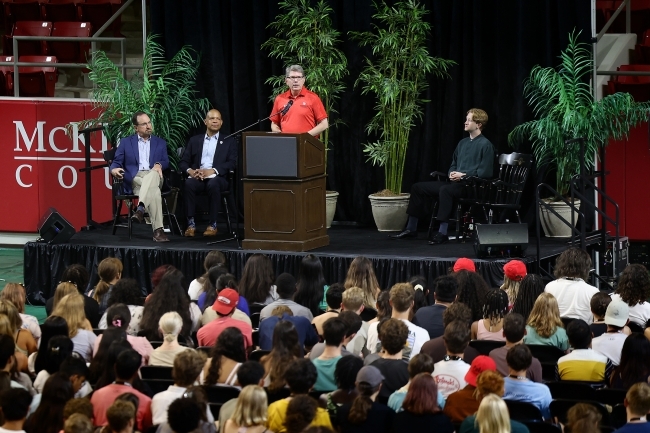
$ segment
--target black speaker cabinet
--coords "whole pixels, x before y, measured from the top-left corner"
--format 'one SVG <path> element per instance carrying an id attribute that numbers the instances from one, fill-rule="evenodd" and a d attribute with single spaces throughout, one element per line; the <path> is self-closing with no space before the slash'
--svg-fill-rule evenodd
<path id="1" fill-rule="evenodd" d="M 38 231 L 42 241 L 52 244 L 59 244 L 67 242 L 76 232 L 73 226 L 54 208 L 49 208 L 47 212 L 42 216 L 38 224 Z"/>
<path id="2" fill-rule="evenodd" d="M 476 224 L 476 238 L 474 246 L 476 254 L 478 258 L 493 257 L 519 257 L 523 256 L 528 246 L 528 224 L 512 224 Z"/>

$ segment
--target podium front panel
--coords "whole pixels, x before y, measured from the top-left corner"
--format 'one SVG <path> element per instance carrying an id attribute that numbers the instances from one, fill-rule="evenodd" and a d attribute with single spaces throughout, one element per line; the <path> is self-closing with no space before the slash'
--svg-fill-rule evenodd
<path id="1" fill-rule="evenodd" d="M 272 178 L 276 177 L 295 178 L 298 176 L 298 162 L 297 141 L 295 136 L 269 135 L 263 135 L 261 136 L 247 136 L 245 142 L 246 165 L 244 169 L 247 177 L 267 177 Z"/>

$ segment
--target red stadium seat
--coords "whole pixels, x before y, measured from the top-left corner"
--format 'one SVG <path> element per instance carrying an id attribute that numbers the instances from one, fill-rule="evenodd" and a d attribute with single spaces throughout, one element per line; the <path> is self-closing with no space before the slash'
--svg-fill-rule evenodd
<path id="1" fill-rule="evenodd" d="M 614 76 L 612 80 L 608 81 L 608 93 L 611 94 L 618 92 L 626 92 L 631 94 L 637 102 L 649 100 L 650 94 L 648 89 L 650 89 L 650 76 Z M 616 70 L 623 71 L 641 71 L 650 72 L 650 65 L 641 65 L 636 64 L 632 65 L 622 65 Z"/>
<path id="2" fill-rule="evenodd" d="M 50 41 L 50 53 L 57 58 L 59 62 L 66 63 L 86 63 L 87 59 L 87 55 L 91 44 L 87 42 L 60 42 Z M 91 37 L 91 24 L 87 22 L 55 22 L 53 25 L 52 36 L 67 37 Z"/>
<path id="3" fill-rule="evenodd" d="M 37 0 L 3 0 L 3 4 L 5 13 L 5 29 L 10 29 L 15 22 L 20 21 L 38 21 L 42 20 L 42 10 L 40 2 Z"/>
<path id="4" fill-rule="evenodd" d="M 2 87 L 2 96 L 13 96 L 13 66 L 0 66 L 0 87 Z M 13 56 L 0 56 L 0 61 L 5 62 L 13 62 Z"/>
<path id="5" fill-rule="evenodd" d="M 91 22 L 92 27 L 95 31 L 99 30 L 120 7 L 123 2 L 120 0 L 87 0 L 83 3 L 80 3 L 81 13 L 81 21 Z M 120 37 L 121 18 L 119 15 L 110 27 L 113 32 L 113 36 Z M 101 34 L 104 36 L 108 33 L 106 31 Z"/>
<path id="6" fill-rule="evenodd" d="M 637 63 L 650 64 L 650 28 L 643 33 L 641 38 L 640 43 L 635 45 L 635 58 Z"/>
<path id="7" fill-rule="evenodd" d="M 25 97 L 40 97 L 45 96 L 50 97 L 54 97 L 55 86 L 57 79 L 57 71 L 55 66 L 47 67 L 33 66 L 35 67 L 22 66 L 19 70 L 19 88 L 20 96 Z M 24 62 L 50 62 L 54 64 L 58 61 L 54 56 L 20 56 L 19 61 Z"/>
<path id="8" fill-rule="evenodd" d="M 6 38 L 5 54 L 10 55 L 14 55 L 13 50 L 12 37 L 15 36 L 50 36 L 52 31 L 52 23 L 41 21 L 19 21 L 14 24 L 12 31 L 12 36 Z M 18 41 L 18 55 L 48 55 L 48 50 L 47 43 L 44 41 Z"/>
<path id="9" fill-rule="evenodd" d="M 83 3 L 84 0 L 47 0 L 47 3 L 43 4 L 44 19 L 52 22 L 71 21 L 80 21 L 81 9 L 78 5 L 78 3 Z"/>

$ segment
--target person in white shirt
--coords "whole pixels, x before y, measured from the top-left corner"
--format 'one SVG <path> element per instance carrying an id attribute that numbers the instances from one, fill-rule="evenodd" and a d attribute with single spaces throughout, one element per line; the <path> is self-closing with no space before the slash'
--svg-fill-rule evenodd
<path id="1" fill-rule="evenodd" d="M 415 291 L 410 283 L 397 283 L 390 290 L 390 303 L 392 307 L 392 311 L 391 318 L 402 320 L 407 326 L 409 330 L 407 341 L 407 345 L 403 351 L 403 359 L 408 362 L 411 358 L 421 352 L 422 345 L 430 339 L 428 331 L 412 323 L 409 319 L 410 313 L 414 304 Z M 375 353 L 379 351 L 381 346 L 377 329 L 378 321 L 371 324 L 368 330 L 368 335 L 366 347 L 371 353 Z"/>
<path id="2" fill-rule="evenodd" d="M 463 359 L 465 349 L 468 345 L 470 340 L 470 330 L 466 323 L 459 321 L 452 321 L 445 329 L 443 339 L 447 354 L 443 360 L 434 364 L 434 370 L 432 374 L 436 380 L 438 385 L 438 389 L 446 399 L 451 394 L 463 388 L 467 385 L 465 377 L 470 368 L 470 364 L 466 363 Z"/>
<path id="3" fill-rule="evenodd" d="M 16 433 L 20 432 L 24 433 L 23 426 L 27 417 L 32 398 L 29 392 L 23 388 L 11 388 L 0 393 L 0 406 L 2 409 L 2 414 L 4 419 L 4 423 L 0 429 L 0 433 Z"/>
<path id="4" fill-rule="evenodd" d="M 363 289 L 356 287 L 352 287 L 345 290 L 343 294 L 341 308 L 342 311 L 354 311 L 359 317 L 365 308 L 364 301 L 364 294 Z M 346 345 L 346 349 L 356 356 L 361 356 L 367 353 L 366 345 L 368 336 L 368 330 L 370 325 L 367 321 L 362 321 L 361 328 L 356 333 L 353 339 Z"/>
<path id="5" fill-rule="evenodd" d="M 620 364 L 621 354 L 623 346 L 627 336 L 623 331 L 629 317 L 629 306 L 623 300 L 612 300 L 607 308 L 604 321 L 607 326 L 607 331 L 600 336 L 592 339 L 592 349 L 597 352 L 605 356 L 616 366 Z"/>
<path id="6" fill-rule="evenodd" d="M 203 275 L 193 280 L 189 285 L 188 292 L 190 299 L 194 301 L 197 300 L 203 291 L 203 286 L 208 276 L 208 272 L 212 267 L 221 266 L 227 268 L 227 264 L 225 256 L 221 251 L 214 250 L 207 253 L 203 263 L 205 272 Z"/>
<path id="7" fill-rule="evenodd" d="M 635 323 L 645 330 L 647 322 L 650 320 L 650 303 L 646 301 L 650 298 L 650 275 L 645 267 L 640 264 L 630 264 L 625 268 L 621 274 L 615 293 L 611 295 L 612 300 L 623 300 L 630 307 L 629 312 L 629 321 Z"/>
<path id="8" fill-rule="evenodd" d="M 592 296 L 600 291 L 597 288 L 585 282 L 588 278 L 592 263 L 591 258 L 587 252 L 578 248 L 569 248 L 558 257 L 555 267 L 554 274 L 557 279 L 551 282 L 546 285 L 545 292 L 552 294 L 557 300 L 561 318 L 567 318 L 582 319 L 588 324 L 592 323 L 593 319 L 590 303 Z"/>

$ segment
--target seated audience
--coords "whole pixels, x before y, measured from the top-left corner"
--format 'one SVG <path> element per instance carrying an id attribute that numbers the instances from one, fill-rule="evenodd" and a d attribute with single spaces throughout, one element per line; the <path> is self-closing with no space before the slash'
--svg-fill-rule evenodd
<path id="1" fill-rule="evenodd" d="M 219 336 L 212 350 L 210 359 L 204 363 L 202 383 L 206 385 L 222 385 L 235 386 L 237 371 L 246 359 L 246 353 L 243 333 L 237 328 L 230 327 L 223 330 Z"/>
<path id="2" fill-rule="evenodd" d="M 188 349 L 187 347 L 179 344 L 178 340 L 178 336 L 182 328 L 183 323 L 180 315 L 176 312 L 169 312 L 160 317 L 159 324 L 159 331 L 163 338 L 163 343 L 150 354 L 149 361 L 149 365 L 156 366 L 165 366 L 172 367 L 176 356 L 180 353 Z"/>
<path id="3" fill-rule="evenodd" d="M 131 320 L 128 327 L 127 334 L 135 336 L 141 331 L 140 323 L 143 315 L 142 296 L 142 290 L 135 279 L 129 278 L 121 278 L 114 286 L 110 296 L 107 302 L 107 308 L 115 304 L 126 304 L 131 314 Z M 103 329 L 107 329 L 107 320 L 105 312 L 99 321 L 98 328 Z"/>
<path id="4" fill-rule="evenodd" d="M 102 260 L 98 266 L 97 271 L 100 280 L 94 288 L 88 292 L 88 296 L 96 300 L 99 306 L 98 314 L 103 315 L 107 308 L 108 300 L 115 284 L 121 278 L 123 267 L 122 262 L 117 258 L 109 257 Z"/>
<path id="5" fill-rule="evenodd" d="M 511 260 L 505 264 L 503 268 L 504 276 L 504 281 L 500 289 L 506 292 L 509 302 L 509 310 L 512 309 L 517 299 L 520 287 L 520 283 L 527 274 L 526 264 L 519 260 Z"/>
<path id="6" fill-rule="evenodd" d="M 326 295 L 327 304 L 327 308 L 325 312 L 317 316 L 314 316 L 313 320 L 311 321 L 312 325 L 316 327 L 316 330 L 319 336 L 323 336 L 323 324 L 331 318 L 338 317 L 342 308 L 342 299 L 345 288 L 340 283 L 334 283 L 328 290 Z"/>
<path id="7" fill-rule="evenodd" d="M 434 293 L 434 305 L 423 307 L 416 312 L 412 320 L 414 324 L 427 330 L 431 339 L 440 337 L 444 334 L 443 317 L 444 312 L 454 301 L 456 297 L 458 286 L 456 279 L 451 276 L 442 276 L 434 279 L 434 284 L 435 288 Z"/>
<path id="8" fill-rule="evenodd" d="M 402 406 L 404 410 L 395 416 L 393 422 L 393 431 L 409 431 L 421 433 L 429 432 L 432 433 L 453 433 L 455 429 L 449 418 L 442 412 L 437 403 L 437 385 L 435 380 L 430 374 L 424 373 L 420 373 L 415 377 L 410 385 Z"/>
<path id="9" fill-rule="evenodd" d="M 293 316 L 293 313 L 288 306 L 279 306 L 274 309 L 271 316 L 260 322 L 259 329 L 259 345 L 261 350 L 273 350 L 272 342 L 275 328 L 280 321 L 292 322 L 298 334 L 299 352 L 302 356 L 304 347 L 311 347 L 319 341 L 316 331 L 307 318 L 299 316 Z"/>
<path id="10" fill-rule="evenodd" d="M 228 269 L 222 266 L 214 266 L 216 267 L 209 268 L 206 274 L 206 278 L 202 287 L 202 293 L 200 294 L 196 303 L 201 311 L 204 312 L 213 304 L 217 297 L 218 290 L 217 285 L 220 278 L 225 275 L 229 275 L 224 280 L 229 280 L 236 281 L 236 279 L 233 275 L 229 274 Z M 226 288 L 229 284 L 224 284 L 220 289 Z M 236 287 L 228 287 L 232 289 Z"/>
<path id="11" fill-rule="evenodd" d="M 93 328 L 97 327 L 100 319 L 98 302 L 90 297 L 84 295 L 89 281 L 89 276 L 88 272 L 84 266 L 79 264 L 73 264 L 66 268 L 62 274 L 59 283 L 70 283 L 78 290 L 76 291 L 84 296 L 84 313 Z M 49 317 L 51 315 L 54 308 L 54 296 L 46 302 L 46 312 Z"/>
<path id="12" fill-rule="evenodd" d="M 623 426 L 615 431 L 615 433 L 633 433 L 650 432 L 650 424 L 647 420 L 647 416 L 650 411 L 650 387 L 647 382 L 640 382 L 632 386 L 628 391 L 625 398 L 624 403 L 626 409 L 627 423 Z"/>
<path id="13" fill-rule="evenodd" d="M 64 422 L 68 419 L 74 415 L 82 415 L 92 422 L 94 416 L 93 411 L 93 407 L 89 399 L 85 398 L 73 398 L 66 403 L 63 414 Z"/>
<path id="14" fill-rule="evenodd" d="M 119 395 L 126 393 L 132 393 L 139 398 L 139 402 L 136 417 L 136 426 L 139 431 L 144 431 L 152 425 L 151 402 L 151 398 L 136 389 L 132 386 L 133 381 L 138 377 L 139 370 L 141 363 L 141 355 L 136 351 L 132 349 L 127 349 L 119 354 L 115 363 L 115 375 L 116 379 L 113 383 L 96 390 L 93 394 L 91 399 L 94 409 L 95 424 L 99 426 L 107 425 L 106 411 Z"/>
<path id="15" fill-rule="evenodd" d="M 224 289 L 219 294 L 212 308 L 216 311 L 218 318 L 201 328 L 198 332 L 197 336 L 199 346 L 213 346 L 221 332 L 228 327 L 234 327 L 240 329 L 244 337 L 246 349 L 252 346 L 252 327 L 244 322 L 231 318 L 239 301 L 239 295 L 234 289 Z"/>
<path id="16" fill-rule="evenodd" d="M 522 316 L 516 313 L 510 313 L 505 317 L 504 322 L 503 334 L 506 341 L 506 345 L 490 351 L 489 355 L 495 362 L 499 373 L 506 377 L 509 373 L 509 369 L 506 358 L 508 350 L 517 345 L 523 344 L 526 333 L 526 327 L 525 322 Z M 533 357 L 532 362 L 526 373 L 527 378 L 535 382 L 542 382 L 542 369 L 541 364 L 538 359 Z"/>
<path id="17" fill-rule="evenodd" d="M 311 322 L 313 315 L 309 309 L 293 301 L 293 297 L 296 291 L 296 280 L 290 273 L 283 273 L 277 277 L 275 284 L 277 288 L 278 299 L 270 303 L 263 308 L 260 313 L 260 321 L 262 321 L 266 318 L 271 316 L 274 309 L 279 306 L 288 306 L 292 311 L 294 316 L 301 316 L 306 318 Z"/>
<path id="18" fill-rule="evenodd" d="M 485 371 L 496 371 L 496 365 L 493 359 L 484 355 L 480 355 L 471 362 L 470 368 L 465 376 L 465 380 L 467 384 L 465 387 L 449 395 L 444 406 L 444 412 L 446 416 L 454 422 L 461 422 L 468 416 L 474 414 L 478 410 L 479 404 L 477 397 L 477 380 L 480 374 Z"/>
<path id="19" fill-rule="evenodd" d="M 4 315 L 7 320 L 3 320 L 2 333 L 9 335 L 13 337 L 16 345 L 16 350 L 24 355 L 26 358 L 37 351 L 37 346 L 36 341 L 32 335 L 28 330 L 22 328 L 22 320 L 19 312 L 15 305 L 6 299 L 0 299 L 0 315 Z"/>
<path id="20" fill-rule="evenodd" d="M 62 373 L 58 372 L 51 375 L 47 380 L 44 386 L 40 404 L 33 414 L 26 421 L 24 428 L 27 433 L 59 433 L 63 428 L 63 411 L 67 401 L 73 398 L 74 393 L 71 382 L 67 376 Z"/>
<path id="21" fill-rule="evenodd" d="M 532 355 L 528 347 L 524 345 L 515 345 L 508 350 L 506 359 L 509 369 L 509 375 L 504 379 L 505 389 L 504 399 L 531 403 L 540 409 L 542 414 L 545 419 L 550 419 L 550 405 L 552 398 L 549 388 L 544 384 L 540 383 L 536 383 L 527 378 L 527 372 L 532 362 Z"/>
<path id="22" fill-rule="evenodd" d="M 238 287 L 233 275 L 226 273 L 221 275 L 216 279 L 214 288 L 206 297 L 206 303 L 205 307 L 201 307 L 203 311 L 201 318 L 201 324 L 204 326 L 214 320 L 218 317 L 214 309 L 210 308 L 214 303 L 220 292 L 226 288 L 238 291 Z M 238 320 L 242 321 L 252 326 L 251 320 L 247 313 L 249 310 L 244 298 L 240 295 L 237 307 L 233 313 L 232 318 Z M 210 269 L 209 273 L 210 283 L 215 274 L 214 270 Z"/>
<path id="23" fill-rule="evenodd" d="M 312 359 L 318 373 L 317 381 L 314 386 L 314 390 L 319 391 L 333 391 L 337 388 L 334 376 L 334 372 L 337 361 L 342 358 L 341 351 L 347 328 L 346 324 L 340 319 L 335 317 L 330 319 L 324 323 L 323 328 L 325 347 L 323 353 L 316 358 Z"/>
<path id="24" fill-rule="evenodd" d="M 473 340 L 480 340 L 505 341 L 502 330 L 504 317 L 508 312 L 508 295 L 502 290 L 493 289 L 489 291 L 485 298 L 485 303 L 483 309 L 483 318 L 473 323 L 471 327 L 471 335 Z"/>
<path id="25" fill-rule="evenodd" d="M 203 285 L 207 278 L 208 271 L 213 267 L 220 267 L 227 268 L 227 263 L 225 255 L 220 251 L 215 250 L 208 252 L 203 262 L 203 266 L 205 273 L 191 282 L 188 289 L 188 293 L 192 301 L 197 300 L 203 292 Z"/>
<path id="26" fill-rule="evenodd" d="M 413 287 L 415 292 L 414 299 L 414 305 L 412 309 L 412 315 L 411 320 L 420 308 L 424 307 L 429 306 L 429 291 L 427 287 L 428 283 L 425 277 L 421 275 L 417 275 L 410 278 L 409 282 Z"/>
<path id="27" fill-rule="evenodd" d="M 201 407 L 201 404 L 191 397 L 185 397 L 175 400 L 170 406 L 168 412 L 168 423 L 160 426 L 157 433 L 188 433 L 198 431 L 209 433 L 215 432 L 214 425 L 207 423 L 201 418 L 205 412 L 205 408 Z"/>
<path id="28" fill-rule="evenodd" d="M 26 373 L 17 373 L 19 368 L 17 358 L 20 353 L 16 352 L 16 347 L 13 337 L 5 334 L 0 334 L 0 375 L 3 379 L 3 383 L 0 389 L 4 389 L 4 387 L 19 388 L 27 389 L 32 395 L 36 392 L 33 388 L 31 379 Z M 22 360 L 26 365 L 26 359 Z"/>
<path id="29" fill-rule="evenodd" d="M 392 394 L 404 386 L 409 382 L 409 376 L 408 365 L 403 359 L 402 351 L 406 346 L 409 330 L 405 323 L 398 319 L 389 319 L 382 323 L 380 331 L 382 346 L 382 350 L 379 354 L 379 358 L 370 364 L 380 370 L 384 378 L 379 396 L 379 401 L 385 403 Z"/>
<path id="30" fill-rule="evenodd" d="M 338 388 L 333 392 L 322 394 L 320 398 L 321 407 L 325 407 L 329 413 L 330 419 L 335 426 L 338 409 L 345 404 L 351 404 L 357 395 L 355 383 L 357 374 L 363 366 L 363 361 L 357 357 L 352 355 L 342 356 L 337 363 L 334 373 L 335 380 Z"/>
<path id="31" fill-rule="evenodd" d="M 344 284 L 345 289 L 348 289 L 352 287 L 358 287 L 362 289 L 364 293 L 364 306 L 371 308 L 375 308 L 377 303 L 379 294 L 381 289 L 377 280 L 372 263 L 368 258 L 362 256 L 358 256 L 350 263 Z"/>
<path id="32" fill-rule="evenodd" d="M 464 304 L 459 302 L 455 302 L 446 309 L 443 314 L 443 326 L 446 328 L 452 321 L 459 321 L 466 324 L 469 333 L 472 320 L 472 313 L 469 307 Z M 422 352 L 430 356 L 434 363 L 442 360 L 446 355 L 446 349 L 444 343 L 443 336 L 431 339 L 422 346 Z M 466 362 L 471 363 L 475 357 L 479 356 L 479 352 L 474 348 L 468 345 L 465 349 L 463 358 Z"/>
<path id="33" fill-rule="evenodd" d="M 611 362 L 615 366 L 619 365 L 623 346 L 625 341 L 628 336 L 622 331 L 628 321 L 629 315 L 629 306 L 622 300 L 613 299 L 607 308 L 605 316 L 605 324 L 608 326 L 606 332 L 600 336 L 592 339 L 592 349 L 596 352 L 606 356 Z"/>
<path id="34" fill-rule="evenodd" d="M 264 389 L 257 385 L 252 384 L 243 387 L 239 396 L 236 400 L 236 404 L 231 417 L 225 421 L 225 424 L 219 429 L 224 433 L 239 433 L 243 431 L 253 433 L 260 433 L 266 430 L 268 406 L 267 399 L 267 395 Z"/>
<path id="35" fill-rule="evenodd" d="M 528 319 L 524 339 L 524 344 L 543 345 L 548 345 L 556 347 L 561 350 L 567 351 L 569 346 L 567 336 L 560 318 L 557 300 L 549 293 L 542 293 L 537 299 Z"/>
<path id="36" fill-rule="evenodd" d="M 318 404 L 316 400 L 307 395 L 299 395 L 292 398 L 288 405 L 284 425 L 287 433 L 302 433 L 311 423 L 316 415 Z"/>
<path id="37" fill-rule="evenodd" d="M 29 372 L 32 373 L 37 374 L 45 368 L 46 358 L 45 353 L 47 350 L 49 340 L 57 335 L 68 336 L 68 329 L 67 322 L 62 318 L 58 316 L 49 316 L 41 326 L 42 333 L 38 351 L 29 357 Z M 39 354 L 41 356 L 39 361 Z"/>
<path id="38" fill-rule="evenodd" d="M 24 286 L 18 283 L 7 283 L 4 288 L 0 293 L 0 300 L 6 300 L 11 302 L 15 306 L 19 313 L 22 323 L 21 328 L 29 331 L 32 335 L 38 347 L 41 336 L 41 331 L 38 320 L 35 316 L 31 315 L 25 314 L 25 308 L 26 294 Z"/>
<path id="39" fill-rule="evenodd" d="M 341 306 L 342 311 L 353 312 L 360 316 L 365 307 L 364 302 L 364 294 L 362 289 L 358 287 L 352 287 L 343 291 Z M 369 322 L 362 321 L 360 329 L 356 333 L 353 339 L 346 345 L 346 349 L 355 356 L 361 356 L 367 354 L 366 344 L 368 336 Z"/>
<path id="40" fill-rule="evenodd" d="M 341 433 L 356 432 L 365 432 L 370 433 L 387 432 L 391 431 L 393 420 L 395 413 L 387 406 L 376 401 L 380 391 L 384 377 L 378 369 L 372 366 L 365 366 L 359 370 L 356 380 L 357 396 L 352 404 L 347 404 L 339 408 L 337 415 L 337 423 L 340 427 Z"/>
<path id="41" fill-rule="evenodd" d="M 467 417 L 460 426 L 459 433 L 500 433 L 504 432 L 519 433 L 528 433 L 529 431 L 526 426 L 516 421 L 510 419 L 508 409 L 502 398 L 495 394 L 488 394 L 482 398 L 479 408 L 476 414 Z"/>
<path id="42" fill-rule="evenodd" d="M 521 281 L 517 297 L 511 310 L 511 312 L 520 314 L 527 320 L 533 307 L 535 302 L 540 294 L 544 292 L 545 286 L 541 276 L 534 274 L 527 274 Z"/>
<path id="43" fill-rule="evenodd" d="M 114 370 L 114 365 L 109 365 L 109 353 L 114 356 L 111 363 L 114 363 L 118 353 L 117 347 L 132 348 L 126 337 L 126 332 L 120 328 L 112 328 L 106 330 L 102 335 L 102 339 L 94 356 L 89 366 L 90 372 L 89 379 L 92 384 L 98 384 L 99 379 L 103 376 L 109 381 L 105 384 L 112 382 L 115 378 L 112 374 Z"/>
<path id="44" fill-rule="evenodd" d="M 300 357 L 299 339 L 297 331 L 295 327 L 291 322 L 283 320 L 277 323 L 273 333 L 273 341 L 272 348 L 269 354 L 262 357 L 260 361 L 265 370 L 264 381 L 264 385 L 269 391 L 274 392 L 286 386 L 285 375 L 288 367 L 292 362 Z"/>
<path id="45" fill-rule="evenodd" d="M 95 343 L 97 337 L 92 330 L 89 322 L 84 315 L 83 304 L 83 296 L 77 293 L 63 297 L 53 311 L 53 315 L 61 317 L 66 320 L 68 326 L 69 334 L 68 334 L 74 345 L 74 351 L 80 354 L 87 362 L 91 362 Z"/>
<path id="46" fill-rule="evenodd" d="M 483 277 L 474 271 L 462 269 L 455 271 L 452 275 L 458 281 L 458 287 L 456 301 L 464 304 L 468 306 L 472 313 L 472 322 L 483 319 L 483 311 L 487 294 L 491 289 Z"/>
<path id="47" fill-rule="evenodd" d="M 263 386 L 265 373 L 264 368 L 259 362 L 253 361 L 247 361 L 237 370 L 237 385 L 243 389 L 250 385 Z M 233 398 L 223 404 L 220 409 L 219 414 L 219 419 L 218 424 L 221 430 L 225 424 L 227 420 L 231 419 L 238 401 L 238 398 Z"/>
<path id="48" fill-rule="evenodd" d="M 405 323 L 408 327 L 409 333 L 407 340 L 407 345 L 403 350 L 403 359 L 408 362 L 412 356 L 417 355 L 420 351 L 423 344 L 429 340 L 429 335 L 427 331 L 409 321 L 410 314 L 414 301 L 414 290 L 409 283 L 397 283 L 390 290 L 390 303 L 392 307 L 392 311 L 391 318 L 398 319 Z M 381 342 L 378 336 L 377 324 L 372 323 L 369 328 L 368 333 L 367 349 L 373 354 L 379 351 L 381 347 Z"/>
<path id="49" fill-rule="evenodd" d="M 0 407 L 1 409 L 0 418 L 2 422 L 0 429 L 1 433 L 16 432 L 24 432 L 23 428 L 29 409 L 32 398 L 28 391 L 22 388 L 11 388 L 0 392 Z"/>
<path id="50" fill-rule="evenodd" d="M 114 304 L 106 310 L 107 318 L 107 329 L 116 328 L 120 328 L 126 332 L 127 332 L 131 317 L 128 307 L 124 304 Z M 126 336 L 127 341 L 131 344 L 132 348 L 142 355 L 144 365 L 149 364 L 149 358 L 154 350 L 151 344 L 147 338 L 138 336 L 127 335 Z M 97 353 L 104 334 L 97 336 L 94 346 L 93 353 Z"/>
<path id="51" fill-rule="evenodd" d="M 151 405 L 152 421 L 154 425 L 159 425 L 167 422 L 167 411 L 171 403 L 175 400 L 182 397 L 186 390 L 196 382 L 205 364 L 205 357 L 203 353 L 193 350 L 186 350 L 178 355 L 175 359 L 172 374 L 174 384 L 169 386 L 167 390 L 156 394 L 151 401 Z M 211 412 L 209 410 L 207 416 L 211 423 L 213 420 Z"/>
<path id="52" fill-rule="evenodd" d="M 267 305 L 271 303 L 279 298 L 276 287 L 273 283 L 275 278 L 271 261 L 267 255 L 257 253 L 250 256 L 245 264 L 239 284 L 239 291 L 242 296 L 246 298 L 249 303 L 257 303 Z"/>
<path id="53" fill-rule="evenodd" d="M 392 315 L 392 306 L 390 303 L 390 290 L 386 290 L 380 292 L 377 298 L 377 301 L 374 308 L 375 308 L 377 312 L 377 316 L 373 319 L 372 319 L 367 323 L 371 324 L 386 319 L 390 318 Z M 346 291 L 350 289 L 347 287 Z M 365 302 L 364 307 L 365 309 Z"/>
<path id="54" fill-rule="evenodd" d="M 65 419 L 64 424 L 63 433 L 94 433 L 94 428 L 91 419 L 85 415 L 78 413 L 76 413 Z"/>
<path id="55" fill-rule="evenodd" d="M 408 364 L 409 382 L 399 389 L 391 394 L 388 400 L 388 406 L 396 412 L 402 411 L 402 405 L 409 388 L 410 382 L 416 375 L 423 373 L 432 374 L 434 370 L 434 362 L 426 353 L 420 353 L 411 359 Z M 438 389 L 437 394 L 437 404 L 441 409 L 445 407 L 445 399 Z"/>
<path id="56" fill-rule="evenodd" d="M 59 371 L 61 363 L 69 356 L 73 353 L 74 346 L 71 340 L 66 336 L 57 336 L 49 340 L 47 350 L 44 354 L 46 360 L 45 364 L 45 368 L 38 373 L 34 381 L 34 388 L 38 393 L 42 393 L 46 380 L 53 374 Z"/>
<path id="57" fill-rule="evenodd" d="M 626 338 L 623 346 L 619 365 L 614 369 L 609 382 L 611 388 L 627 390 L 634 384 L 638 382 L 646 382 L 650 375 L 650 364 L 647 362 L 650 357 L 650 342 L 642 333 L 633 333 Z"/>
<path id="58" fill-rule="evenodd" d="M 613 368 L 611 361 L 605 356 L 596 352 L 591 349 L 592 338 L 589 326 L 584 320 L 576 319 L 569 324 L 567 330 L 570 345 L 574 350 L 570 353 L 558 359 L 556 370 L 556 380 L 586 381 L 591 382 L 605 382 L 611 375 Z"/>
<path id="59" fill-rule="evenodd" d="M 354 339 L 362 324 L 361 316 L 351 311 L 342 311 L 336 318 L 340 319 L 346 325 L 345 333 L 341 347 L 341 355 L 344 356 L 352 354 L 352 353 L 346 349 L 350 342 Z M 314 360 L 323 354 L 326 344 L 325 342 L 319 342 L 313 346 L 309 354 L 309 359 Z"/>
<path id="60" fill-rule="evenodd" d="M 619 278 L 615 293 L 611 295 L 613 301 L 618 300 L 624 301 L 629 307 L 629 320 L 634 323 L 644 328 L 650 319 L 650 304 L 648 301 L 650 298 L 650 275 L 644 265 L 638 264 L 629 264 L 623 271 Z"/>
<path id="61" fill-rule="evenodd" d="M 581 319 L 588 323 L 592 323 L 592 316 L 590 306 L 591 297 L 599 291 L 597 288 L 586 283 L 592 264 L 590 255 L 586 251 L 573 247 L 566 250 L 558 257 L 554 270 L 554 274 L 557 279 L 547 284 L 545 290 L 548 293 L 552 294 L 557 300 L 561 317 L 566 318 Z"/>
<path id="62" fill-rule="evenodd" d="M 152 271 L 150 275 L 151 286 L 151 290 L 144 299 L 144 303 L 148 302 L 156 288 L 159 285 L 162 278 L 167 272 L 167 271 L 171 269 L 175 269 L 174 265 L 168 264 L 164 264 L 159 266 Z"/>
<path id="63" fill-rule="evenodd" d="M 607 329 L 607 326 L 604 321 L 607 308 L 612 299 L 606 292 L 598 292 L 591 297 L 590 306 L 593 317 L 593 321 L 590 326 L 594 338 L 598 337 L 605 333 Z"/>
<path id="64" fill-rule="evenodd" d="M 286 429 L 284 425 L 286 417 L 287 408 L 292 397 L 299 395 L 306 395 L 313 387 L 316 382 L 318 374 L 316 368 L 311 361 L 304 359 L 296 359 L 287 366 L 285 374 L 285 379 L 292 396 L 287 398 L 276 401 L 269 405 L 268 412 L 267 428 L 276 433 L 285 433 Z M 310 426 L 323 426 L 332 429 L 332 425 L 329 418 L 328 412 L 324 409 L 319 407 L 313 420 Z"/>
<path id="65" fill-rule="evenodd" d="M 602 416 L 598 410 L 593 405 L 585 403 L 578 403 L 567 410 L 567 421 L 564 427 L 564 431 L 572 433 L 600 433 L 600 423 Z"/>
<path id="66" fill-rule="evenodd" d="M 436 363 L 435 362 L 433 375 L 438 385 L 438 388 L 445 398 L 466 386 L 465 377 L 470 368 L 470 364 L 466 363 L 463 359 L 464 355 L 464 351 L 470 340 L 470 331 L 467 327 L 466 323 L 459 321 L 453 321 L 445 329 L 443 339 L 447 353 L 444 359 Z"/>
<path id="67" fill-rule="evenodd" d="M 297 290 L 294 296 L 294 301 L 308 308 L 314 317 L 318 316 L 323 311 L 327 310 L 328 306 L 326 295 L 329 288 L 327 285 L 324 277 L 322 265 L 318 257 L 312 254 L 308 254 L 302 259 L 297 276 Z M 340 302 L 335 308 L 340 308 Z"/>
<path id="68" fill-rule="evenodd" d="M 115 400 L 108 409 L 106 413 L 107 425 L 102 429 L 102 433 L 130 433 L 134 431 L 136 412 L 136 407 L 132 402 L 125 400 Z"/>

